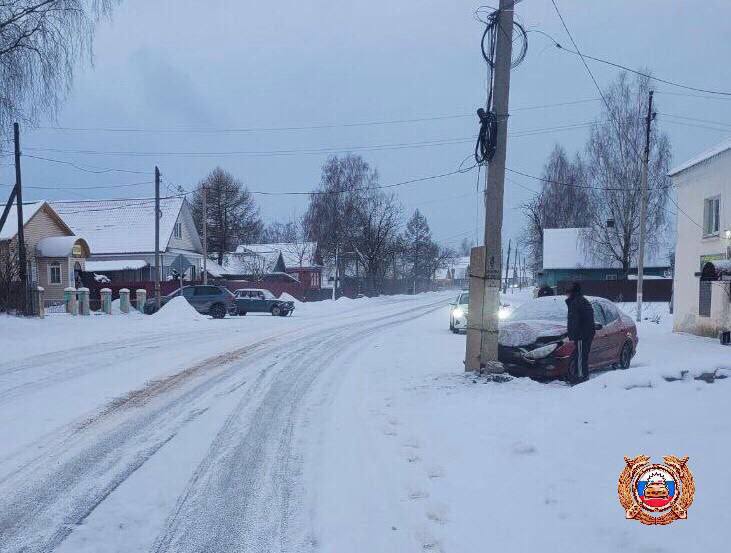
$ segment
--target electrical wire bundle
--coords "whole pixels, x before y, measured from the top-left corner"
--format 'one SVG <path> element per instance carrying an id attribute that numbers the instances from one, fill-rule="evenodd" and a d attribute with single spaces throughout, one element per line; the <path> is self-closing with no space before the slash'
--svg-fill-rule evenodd
<path id="1" fill-rule="evenodd" d="M 480 107 L 477 111 L 480 126 L 475 147 L 474 157 L 477 164 L 482 165 L 489 163 L 495 153 L 498 117 L 493 108 L 494 65 L 500 10 L 492 10 L 484 20 L 479 12 L 484 8 L 479 8 L 476 13 L 476 18 L 486 26 L 481 39 L 481 49 L 482 55 L 488 67 L 488 96 L 485 109 Z M 519 23 L 514 21 L 513 25 L 519 36 L 520 44 L 517 55 L 511 61 L 511 68 L 515 68 L 525 59 L 528 45 L 526 31 Z"/>

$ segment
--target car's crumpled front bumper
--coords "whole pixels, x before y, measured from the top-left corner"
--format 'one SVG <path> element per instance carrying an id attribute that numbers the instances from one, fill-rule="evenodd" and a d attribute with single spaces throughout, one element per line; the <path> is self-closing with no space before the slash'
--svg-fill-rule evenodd
<path id="1" fill-rule="evenodd" d="M 533 360 L 526 359 L 523 355 L 520 348 L 499 345 L 498 352 L 499 361 L 503 364 L 507 372 L 515 376 L 526 376 L 534 378 L 559 378 L 565 376 L 568 372 L 570 360 L 570 356 L 557 356 L 553 354 L 541 359 Z"/>

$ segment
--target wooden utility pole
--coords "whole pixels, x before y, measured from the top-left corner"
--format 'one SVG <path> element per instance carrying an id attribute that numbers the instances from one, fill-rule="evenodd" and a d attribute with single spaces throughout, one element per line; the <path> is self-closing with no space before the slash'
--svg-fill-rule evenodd
<path id="1" fill-rule="evenodd" d="M 207 259 L 208 255 L 207 240 L 207 189 L 205 185 L 202 188 L 202 202 L 203 220 L 202 224 L 203 242 L 203 284 L 207 284 Z"/>
<path id="2" fill-rule="evenodd" d="M 648 198 L 648 171 L 650 147 L 650 139 L 651 123 L 654 118 L 654 114 L 652 110 L 653 102 L 653 91 L 649 90 L 648 109 L 646 119 L 646 139 L 642 163 L 641 192 L 640 221 L 640 231 L 637 267 L 638 272 L 637 277 L 637 288 L 636 299 L 637 303 L 636 314 L 636 319 L 639 323 L 642 319 L 643 287 L 644 259 L 646 235 L 646 217 Z"/>
<path id="3" fill-rule="evenodd" d="M 505 274 L 505 277 L 503 287 L 503 295 L 507 292 L 509 276 L 510 265 L 511 251 L 511 239 L 509 239 L 509 245 L 507 255 Z"/>
<path id="4" fill-rule="evenodd" d="M 24 232 L 21 168 L 20 159 L 21 155 L 20 146 L 20 140 L 19 125 L 17 122 L 13 124 L 14 130 L 14 153 L 16 182 L 15 187 L 15 192 L 17 204 L 17 223 L 18 229 L 17 233 L 18 247 L 19 277 L 23 287 L 22 300 L 20 310 L 23 314 L 27 314 L 29 290 L 28 282 L 26 248 Z"/>
<path id="5" fill-rule="evenodd" d="M 155 271 L 154 288 L 156 309 L 159 310 L 161 305 L 160 277 L 161 279 L 160 266 L 159 236 L 160 234 L 160 173 L 159 168 L 155 165 Z"/>
<path id="6" fill-rule="evenodd" d="M 471 274 L 470 285 L 470 304 L 466 344 L 465 371 L 504 372 L 498 360 L 498 318 L 501 271 L 501 238 L 503 215 L 503 202 L 509 104 L 510 73 L 512 61 L 512 47 L 514 8 L 515 0 L 500 0 L 498 14 L 492 91 L 488 90 L 488 96 L 492 93 L 492 108 L 497 118 L 496 147 L 486 172 L 484 250 L 474 249 L 471 261 L 481 262 L 481 271 Z M 474 303 L 472 295 L 476 296 Z"/>

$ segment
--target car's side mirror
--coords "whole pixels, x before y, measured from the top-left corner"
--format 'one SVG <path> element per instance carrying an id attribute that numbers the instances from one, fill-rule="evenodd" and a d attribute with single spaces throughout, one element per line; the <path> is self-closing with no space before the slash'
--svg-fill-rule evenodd
<path id="1" fill-rule="evenodd" d="M 595 323 L 594 328 L 596 330 L 601 330 L 603 327 L 604 326 L 600 323 Z"/>

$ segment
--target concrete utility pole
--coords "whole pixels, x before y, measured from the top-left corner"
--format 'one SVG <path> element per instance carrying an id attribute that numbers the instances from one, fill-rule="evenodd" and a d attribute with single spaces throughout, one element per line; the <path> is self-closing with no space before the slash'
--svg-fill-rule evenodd
<path id="1" fill-rule="evenodd" d="M 19 273 L 19 277 L 23 287 L 22 303 L 20 307 L 22 313 L 27 315 L 29 288 L 27 278 L 27 263 L 24 233 L 23 214 L 22 185 L 20 159 L 21 155 L 20 148 L 20 142 L 19 125 L 17 122 L 13 124 L 14 130 L 14 150 L 15 172 L 16 180 L 15 189 L 17 205 L 17 223 L 18 229 L 17 233 L 18 247 Z"/>
<path id="2" fill-rule="evenodd" d="M 208 253 L 207 244 L 207 190 L 206 186 L 202 186 L 202 193 L 203 229 L 202 228 L 203 236 L 203 284 L 207 284 L 207 251 Z"/>
<path id="3" fill-rule="evenodd" d="M 650 147 L 650 139 L 651 123 L 654 118 L 654 113 L 652 112 L 653 100 L 653 91 L 649 90 L 648 110 L 646 118 L 646 139 L 643 157 L 641 188 L 640 227 L 640 231 L 638 257 L 637 268 L 638 268 L 636 302 L 637 300 L 636 319 L 639 323 L 642 319 L 643 287 L 644 259 L 646 234 L 646 217 L 648 198 L 648 171 Z"/>
<path id="4" fill-rule="evenodd" d="M 504 372 L 498 360 L 498 317 L 501 276 L 501 237 L 503 213 L 503 204 L 509 99 L 510 75 L 512 60 L 512 47 L 514 8 L 515 0 L 500 0 L 497 26 L 492 96 L 493 108 L 497 118 L 496 149 L 486 171 L 484 249 L 473 248 L 470 265 L 477 270 L 471 270 L 470 287 L 470 304 L 466 345 L 465 371 Z"/>
<path id="5" fill-rule="evenodd" d="M 334 265 L 335 270 L 334 275 L 332 295 L 332 301 L 336 300 L 336 292 L 338 277 L 338 251 L 339 247 L 336 243 L 335 256 L 335 261 Z"/>
<path id="6" fill-rule="evenodd" d="M 160 173 L 159 168 L 155 165 L 155 274 L 154 285 L 156 309 L 159 310 L 161 306 L 160 275 L 160 256 L 159 245 L 160 223 Z"/>

